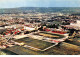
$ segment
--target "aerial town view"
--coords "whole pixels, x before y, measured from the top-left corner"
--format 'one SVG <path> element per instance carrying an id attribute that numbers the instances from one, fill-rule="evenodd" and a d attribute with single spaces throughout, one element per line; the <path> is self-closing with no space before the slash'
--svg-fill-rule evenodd
<path id="1" fill-rule="evenodd" d="M 80 55 L 80 4 L 80 0 L 63 0 L 57 1 L 59 0 L 48 0 L 46 3 L 46 0 L 15 0 L 1 0 L 0 3 L 0 55 Z M 77 2 L 73 4 L 72 2 Z M 70 2 L 69 3 L 69 4 L 66 3 Z M 68 6 L 69 5 L 71 6 Z"/>

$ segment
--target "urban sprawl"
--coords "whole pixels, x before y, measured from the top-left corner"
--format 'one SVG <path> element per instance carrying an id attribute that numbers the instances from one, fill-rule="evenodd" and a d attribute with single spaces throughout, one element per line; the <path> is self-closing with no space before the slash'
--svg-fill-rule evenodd
<path id="1" fill-rule="evenodd" d="M 0 14 L 0 49 L 3 54 L 3 52 L 8 55 L 9 54 L 13 54 L 28 55 L 47 55 L 62 54 L 71 54 L 71 55 L 75 54 L 79 55 L 80 53 L 80 17 L 79 15 L 75 15 L 60 13 L 40 13 L 36 12 L 38 13 L 29 13 L 23 14 L 25 13 L 13 14 Z"/>

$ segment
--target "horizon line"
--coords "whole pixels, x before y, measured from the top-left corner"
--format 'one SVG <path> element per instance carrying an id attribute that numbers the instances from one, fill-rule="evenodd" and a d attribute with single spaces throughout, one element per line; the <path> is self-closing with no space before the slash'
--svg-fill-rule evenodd
<path id="1" fill-rule="evenodd" d="M 80 8 L 80 7 L 37 7 L 40 8 Z M 11 7 L 13 8 L 9 7 L 10 8 L 6 7 L 4 8 L 0 8 L 1 9 L 7 9 L 18 8 L 24 8 L 26 7 Z M 38 8 L 36 7 L 31 7 L 34 8 Z M 30 7 L 28 7 L 25 8 L 29 8 Z"/>

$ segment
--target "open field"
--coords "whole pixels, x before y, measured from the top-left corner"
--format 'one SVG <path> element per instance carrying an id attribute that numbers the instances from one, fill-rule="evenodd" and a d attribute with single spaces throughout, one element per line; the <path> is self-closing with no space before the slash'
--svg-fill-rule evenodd
<path id="1" fill-rule="evenodd" d="M 26 45 L 34 47 L 40 49 L 44 49 L 50 46 L 54 45 L 54 43 L 51 43 L 43 41 L 30 38 L 25 38 L 23 39 L 15 40 L 16 42 L 23 43 Z"/>
<path id="2" fill-rule="evenodd" d="M 47 32 L 41 32 L 39 33 L 35 33 L 35 35 L 38 35 L 48 37 L 55 39 L 59 39 L 65 37 L 63 35 L 55 34 Z"/>

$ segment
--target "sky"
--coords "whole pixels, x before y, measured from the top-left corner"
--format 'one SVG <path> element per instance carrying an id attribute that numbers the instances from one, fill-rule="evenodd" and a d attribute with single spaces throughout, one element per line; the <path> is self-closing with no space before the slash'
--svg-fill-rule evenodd
<path id="1" fill-rule="evenodd" d="M 80 0 L 0 0 L 0 8 L 9 8 L 22 7 L 80 7 Z"/>

